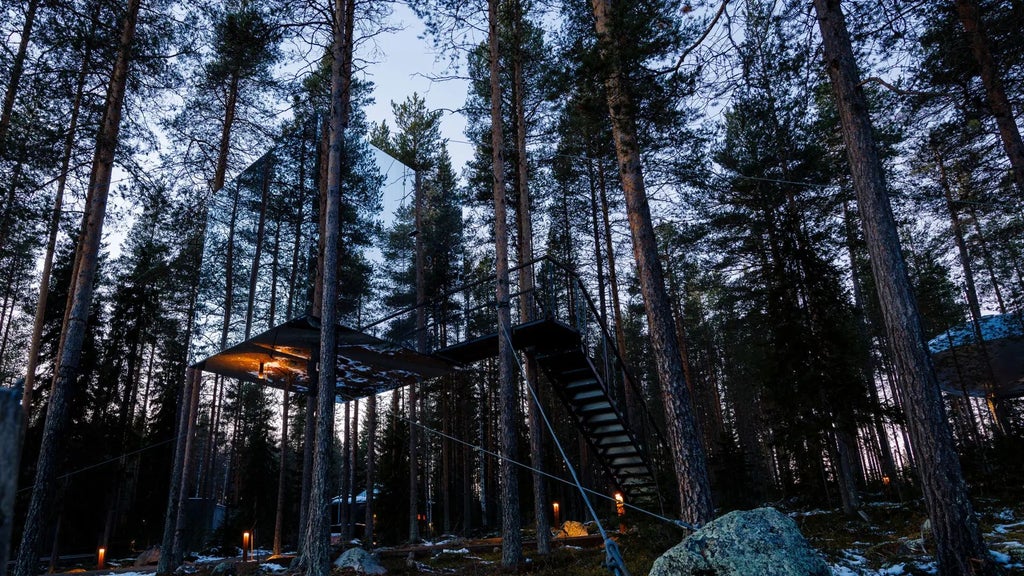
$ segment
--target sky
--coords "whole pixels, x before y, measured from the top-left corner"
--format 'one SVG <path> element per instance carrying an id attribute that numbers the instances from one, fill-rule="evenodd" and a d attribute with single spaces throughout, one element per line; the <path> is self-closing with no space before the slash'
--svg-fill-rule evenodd
<path id="1" fill-rule="evenodd" d="M 469 84 L 450 70 L 447 58 L 439 58 L 418 17 L 402 2 L 392 4 L 393 10 L 389 24 L 396 30 L 380 35 L 373 44 L 363 44 L 363 50 L 373 54 L 356 54 L 370 62 L 363 70 L 364 78 L 374 83 L 373 103 L 364 109 L 368 121 L 375 123 L 386 121 L 394 130 L 394 119 L 391 102 L 400 103 L 415 92 L 425 100 L 428 109 L 445 111 L 441 123 L 441 137 L 449 141 L 448 148 L 456 174 L 460 174 L 474 152 L 465 137 L 466 118 L 456 110 L 463 108 Z M 377 163 L 385 177 L 385 186 L 381 219 L 386 224 L 391 222 L 395 209 L 411 200 L 412 176 L 391 158 L 377 150 L 376 155 Z M 379 257 L 375 250 L 371 250 L 371 260 Z"/>

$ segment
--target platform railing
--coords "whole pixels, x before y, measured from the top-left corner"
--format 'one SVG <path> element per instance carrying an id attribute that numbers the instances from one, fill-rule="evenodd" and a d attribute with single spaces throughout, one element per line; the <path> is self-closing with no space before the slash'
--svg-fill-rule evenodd
<path id="1" fill-rule="evenodd" d="M 509 268 L 510 306 L 513 326 L 535 320 L 556 320 L 579 331 L 584 349 L 597 369 L 608 394 L 622 410 L 631 429 L 647 445 L 653 445 L 663 450 L 665 445 L 660 425 L 644 399 L 646 395 L 625 361 L 608 324 L 592 298 L 585 282 L 572 268 L 547 255 Z M 426 332 L 424 353 L 432 353 L 445 347 L 497 333 L 496 275 L 488 275 L 468 282 L 425 301 L 387 315 L 362 326 L 362 331 L 416 350 L 421 330 Z M 519 276 L 528 271 L 534 273 L 535 285 L 532 289 L 519 290 Z M 417 330 L 416 319 L 421 309 L 426 316 L 423 328 Z M 631 407 L 626 395 L 632 396 L 635 401 Z M 650 457 L 660 460 L 653 452 Z"/>

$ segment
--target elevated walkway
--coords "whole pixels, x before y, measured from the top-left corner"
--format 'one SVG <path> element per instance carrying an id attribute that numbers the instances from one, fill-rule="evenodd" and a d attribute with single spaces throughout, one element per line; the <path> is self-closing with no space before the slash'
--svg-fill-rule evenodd
<path id="1" fill-rule="evenodd" d="M 531 351 L 576 425 L 593 448 L 603 467 L 630 502 L 656 505 L 659 501 L 655 475 L 640 426 L 648 422 L 628 422 L 616 398 L 623 395 L 625 386 L 634 386 L 602 321 L 579 278 L 555 261 L 544 258 L 513 269 L 513 273 L 527 266 L 541 268 L 539 288 L 529 294 L 514 294 L 513 298 L 529 297 L 535 320 L 515 323 L 510 333 L 514 349 Z M 462 342 L 438 348 L 427 354 L 413 351 L 416 333 L 407 331 L 417 311 L 434 305 L 430 302 L 394 314 L 360 329 L 337 325 L 336 370 L 335 390 L 339 401 L 352 400 L 405 386 L 421 379 L 441 376 L 498 354 L 498 333 L 473 334 L 469 319 L 477 330 L 494 329 L 493 301 L 484 301 L 474 309 L 464 307 L 459 318 L 465 325 L 458 329 Z M 317 317 L 305 316 L 288 321 L 198 362 L 193 366 L 203 371 L 237 379 L 306 393 L 310 388 L 311 372 L 320 350 L 320 323 Z M 486 283 L 494 278 L 469 285 L 447 295 L 463 294 Z M 647 432 L 657 436 L 657 428 L 649 425 Z M 439 331 L 427 326 L 428 335 Z"/>
<path id="2" fill-rule="evenodd" d="M 533 349 L 537 362 L 548 378 L 576 424 L 595 451 L 606 471 L 630 501 L 638 503 L 656 503 L 658 498 L 655 477 L 642 444 L 629 428 L 608 387 L 584 349 L 580 332 L 552 317 L 516 325 L 512 328 L 511 341 L 517 350 Z M 493 333 L 435 351 L 434 356 L 458 364 L 468 364 L 498 355 L 498 333 Z"/>

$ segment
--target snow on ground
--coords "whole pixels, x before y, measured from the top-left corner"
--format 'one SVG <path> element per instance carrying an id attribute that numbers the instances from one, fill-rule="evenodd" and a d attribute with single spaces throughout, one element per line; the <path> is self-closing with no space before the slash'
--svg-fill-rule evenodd
<path id="1" fill-rule="evenodd" d="M 916 503 L 900 504 L 882 502 L 866 504 L 876 512 L 869 513 L 871 523 L 867 524 L 843 517 L 840 510 L 827 511 L 817 510 L 790 512 L 812 544 L 821 551 L 835 576 L 924 576 L 938 573 L 938 567 L 932 555 L 934 543 L 929 530 L 921 531 L 923 512 Z M 982 504 L 978 509 L 980 522 L 984 530 L 991 557 L 1007 574 L 1024 575 L 1024 508 L 1018 507 L 992 506 L 988 509 Z"/>
<path id="2" fill-rule="evenodd" d="M 999 534 L 1005 534 L 1016 528 L 1024 528 L 1024 521 L 1008 524 L 998 524 L 993 527 L 993 532 Z"/>
<path id="3" fill-rule="evenodd" d="M 812 516 L 828 514 L 830 513 L 830 511 L 819 509 L 804 511 L 797 511 L 788 513 L 789 516 L 794 518 Z"/>

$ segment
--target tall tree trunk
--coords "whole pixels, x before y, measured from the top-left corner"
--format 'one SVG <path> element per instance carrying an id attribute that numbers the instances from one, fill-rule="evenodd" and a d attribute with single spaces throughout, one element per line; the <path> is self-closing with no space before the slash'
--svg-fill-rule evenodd
<path id="1" fill-rule="evenodd" d="M 354 530 L 356 523 L 356 519 L 354 515 L 357 494 L 356 489 L 356 464 L 358 456 L 359 412 L 359 399 L 353 401 L 353 413 L 350 433 L 347 441 L 349 446 L 349 453 L 348 458 L 350 463 L 349 467 L 348 490 L 348 513 L 347 532 L 350 536 L 354 536 Z"/>
<path id="2" fill-rule="evenodd" d="M 230 153 L 231 137 L 236 112 L 239 87 L 239 80 L 237 71 L 230 76 L 225 104 L 225 110 L 218 150 L 218 154 L 212 186 L 212 193 L 220 191 L 224 186 Z"/>
<path id="3" fill-rule="evenodd" d="M 423 166 L 417 166 L 414 175 L 414 224 L 416 232 L 414 240 L 414 256 L 416 303 L 416 341 L 417 351 L 425 355 L 428 351 L 426 319 L 426 275 L 424 213 L 424 195 L 422 177 Z M 419 449 L 418 445 L 417 382 L 413 382 L 408 388 L 409 440 L 409 494 L 408 541 L 415 544 L 419 539 L 418 506 L 419 499 L 418 495 L 419 475 L 418 471 Z"/>
<path id="4" fill-rule="evenodd" d="M 511 335 L 510 292 L 507 217 L 504 171 L 504 144 L 501 105 L 498 18 L 498 0 L 488 0 L 488 31 L 492 158 L 493 194 L 495 215 L 496 287 L 499 377 L 499 448 L 502 459 L 499 463 L 499 483 L 502 505 L 502 550 L 501 563 L 504 568 L 516 567 L 522 559 L 521 522 L 519 512 L 519 498 L 516 470 L 512 463 L 516 453 L 515 415 L 516 411 L 515 352 L 509 339 Z"/>
<path id="5" fill-rule="evenodd" d="M 289 404 L 289 395 L 291 383 L 290 376 L 285 382 L 282 400 L 282 414 L 281 437 L 279 460 L 279 470 L 277 500 L 275 519 L 273 545 L 273 555 L 280 555 L 282 550 L 284 507 L 285 509 L 285 490 L 288 444 Z"/>
<path id="6" fill-rule="evenodd" d="M 938 386 L 921 328 L 916 302 L 910 288 L 896 227 L 886 189 L 882 165 L 878 156 L 866 100 L 861 89 L 849 35 L 839 0 L 814 0 L 823 41 L 826 65 L 840 117 L 843 135 L 884 322 L 899 373 L 908 425 L 925 499 L 936 541 L 937 555 L 941 574 L 995 574 L 995 569 L 982 540 L 960 467 Z"/>
<path id="7" fill-rule="evenodd" d="M 641 291 L 644 299 L 654 357 L 661 386 L 667 425 L 683 518 L 694 524 L 703 524 L 713 518 L 713 509 L 705 455 L 695 422 L 691 400 L 685 380 L 680 350 L 660 262 L 642 174 L 633 103 L 624 73 L 619 67 L 619 43 L 627 39 L 617 38 L 612 19 L 613 7 L 610 0 L 592 0 L 598 42 L 606 68 L 605 87 L 628 216 Z"/>
<path id="8" fill-rule="evenodd" d="M 972 54 L 978 66 L 978 71 L 985 89 L 989 107 L 995 119 L 1003 146 L 1011 165 L 1012 174 L 1019 193 L 1024 196 L 1024 143 L 1014 117 L 1013 110 L 1005 91 L 1001 78 L 990 49 L 990 45 L 981 19 L 980 8 L 976 0 L 955 0 L 957 14 L 968 36 Z"/>
<path id="9" fill-rule="evenodd" d="M 18 435 L 22 427 L 20 421 L 22 415 L 20 411 L 16 391 L 9 389 L 0 389 L 0 576 L 6 576 L 11 537 L 14 521 L 14 506 L 17 489 L 18 474 L 21 451 Z"/>
<path id="10" fill-rule="evenodd" d="M 115 153 L 117 146 L 126 87 L 131 47 L 134 39 L 140 0 L 128 0 L 116 58 L 107 93 L 106 106 L 96 143 L 83 236 L 76 253 L 77 267 L 70 314 L 62 339 L 64 343 L 58 363 L 45 423 L 33 490 L 14 572 L 15 576 L 31 576 L 35 573 L 38 540 L 53 498 L 59 452 L 68 426 L 70 401 L 78 371 L 90 310 Z"/>
<path id="11" fill-rule="evenodd" d="M 338 490 L 340 499 L 340 515 L 339 519 L 341 542 L 347 542 L 351 539 L 350 524 L 351 517 L 350 498 L 352 487 L 350 483 L 350 474 L 352 469 L 350 436 L 352 423 L 351 412 L 352 399 L 344 402 L 342 421 L 342 428 L 340 432 L 341 446 L 341 466 Z"/>
<path id="12" fill-rule="evenodd" d="M 303 462 L 300 493 L 299 524 L 297 551 L 301 557 L 305 544 L 305 536 L 308 526 L 310 491 L 312 482 L 313 446 L 315 435 L 317 396 L 315 384 L 318 379 L 314 366 L 316 361 L 310 359 L 309 364 L 310 382 L 311 386 L 306 395 L 305 417 L 303 433 Z"/>
<path id="13" fill-rule="evenodd" d="M 60 173 L 58 178 L 49 225 L 48 237 L 41 276 L 35 316 L 28 354 L 22 406 L 22 418 L 21 445 L 24 441 L 24 436 L 30 423 L 31 409 L 35 388 L 35 373 L 37 368 L 47 305 L 54 253 L 62 211 L 63 201 L 71 159 L 77 134 L 78 122 L 91 52 L 91 45 L 87 45 L 76 82 L 76 89 L 63 149 Z"/>
<path id="14" fill-rule="evenodd" d="M 336 339 L 338 280 L 337 275 L 340 228 L 340 205 L 343 164 L 346 160 L 345 138 L 348 77 L 345 77 L 346 53 L 352 48 L 346 33 L 348 17 L 347 11 L 353 4 L 344 0 L 333 0 L 333 30 L 331 74 L 331 102 L 329 148 L 322 234 L 323 243 L 320 290 L 320 339 L 315 440 L 305 542 L 300 564 L 304 564 L 308 576 L 328 576 L 330 572 L 329 537 L 329 480 L 336 388 Z"/>
<path id="15" fill-rule="evenodd" d="M 523 0 L 514 0 L 514 5 L 513 88 L 513 106 L 515 117 L 516 156 L 518 208 L 516 213 L 519 236 L 518 249 L 518 258 L 520 266 L 533 260 L 533 234 L 526 143 L 525 83 L 523 73 Z M 547 495 L 544 475 L 543 438 L 539 403 L 539 370 L 534 350 L 527 350 L 524 354 L 525 382 L 535 397 L 527 397 L 527 409 L 534 503 L 537 553 L 542 555 L 550 553 L 550 528 L 547 516 Z M 518 279 L 519 287 L 520 322 L 534 321 L 535 307 L 535 269 L 533 263 L 519 269 Z"/>
<path id="16" fill-rule="evenodd" d="M 374 497 L 376 477 L 375 463 L 376 455 L 377 405 L 377 395 L 371 394 L 367 400 L 367 414 L 366 418 L 367 440 L 366 463 L 366 489 L 365 512 L 365 526 L 363 540 L 364 547 L 372 550 L 374 543 L 374 530 L 375 526 L 374 505 Z"/>
<path id="17" fill-rule="evenodd" d="M 259 278 L 259 273 L 265 237 L 266 217 L 268 203 L 270 172 L 270 160 L 267 156 L 262 170 L 260 211 L 255 240 L 255 247 L 250 274 L 248 296 L 245 321 L 245 341 L 250 338 L 254 316 L 256 290 Z"/>
<path id="18" fill-rule="evenodd" d="M 306 199 L 306 166 L 305 162 L 306 154 L 306 141 L 304 129 L 300 149 L 300 158 L 298 178 L 299 185 L 298 196 L 296 200 L 297 213 L 295 215 L 295 233 L 291 259 L 291 268 L 289 272 L 288 291 L 285 319 L 287 321 L 292 319 L 295 305 L 300 256 L 300 250 L 302 246 L 302 229 Z"/>
<path id="19" fill-rule="evenodd" d="M 170 557 L 171 566 L 176 567 L 180 565 L 184 555 L 186 519 L 184 503 L 187 499 L 193 461 L 192 455 L 195 435 L 195 425 L 197 417 L 200 392 L 202 381 L 202 369 L 192 369 L 188 391 L 188 415 L 185 423 L 184 436 L 183 464 L 181 470 L 180 492 L 176 514 L 173 542 L 170 549 L 162 548 L 163 552 Z M 179 442 L 183 439 L 179 438 Z"/>
<path id="20" fill-rule="evenodd" d="M 3 103 L 3 108 L 0 114 L 0 157 L 7 157 L 7 139 L 13 112 L 14 103 L 16 98 L 27 55 L 27 51 L 33 28 L 37 9 L 39 5 L 39 0 L 29 0 L 26 7 L 25 18 L 20 37 L 19 46 L 13 61 Z"/>
<path id="21" fill-rule="evenodd" d="M 981 324 L 982 316 L 973 267 L 968 250 L 962 222 L 957 211 L 944 159 L 937 148 L 933 146 L 933 153 L 939 170 L 940 184 L 943 191 L 947 210 L 964 277 L 964 287 L 975 341 L 984 361 L 984 374 L 974 376 L 984 378 L 984 387 L 995 431 L 1000 436 L 1006 436 L 1008 419 L 1004 403 L 994 398 L 993 389 L 996 382 L 995 376 Z"/>

